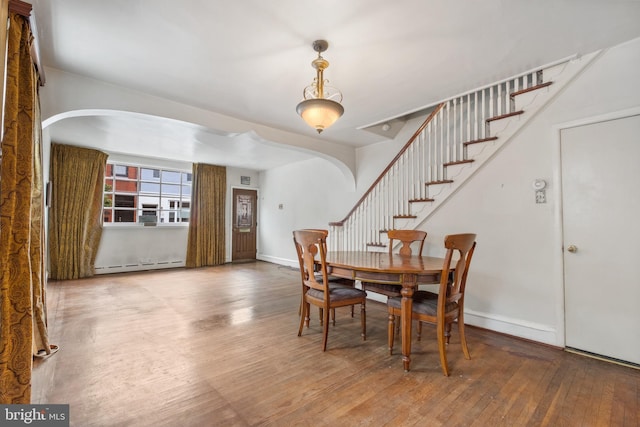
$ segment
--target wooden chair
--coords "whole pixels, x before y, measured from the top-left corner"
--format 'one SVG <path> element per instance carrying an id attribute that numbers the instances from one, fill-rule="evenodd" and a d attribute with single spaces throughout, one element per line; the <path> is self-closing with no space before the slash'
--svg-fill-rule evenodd
<path id="1" fill-rule="evenodd" d="M 326 237 L 328 232 L 324 230 L 297 230 L 293 233 L 302 279 L 302 310 L 298 335 L 301 336 L 304 326 L 309 327 L 310 317 L 310 305 L 312 304 L 322 309 L 322 321 L 323 331 L 322 350 L 326 351 L 329 323 L 329 312 L 335 308 L 357 304 L 361 304 L 361 322 L 362 330 L 361 334 L 364 341 L 366 337 L 366 292 L 352 287 L 344 286 L 330 286 L 326 262 Z M 316 274 L 316 263 L 320 265 L 320 274 Z"/>
<path id="2" fill-rule="evenodd" d="M 330 274 L 329 279 L 329 283 L 330 287 L 336 287 L 340 286 L 355 287 L 355 280 L 342 278 L 338 277 L 332 277 Z M 328 230 L 320 229 L 303 229 L 310 231 L 318 231 L 324 233 L 325 239 L 323 242 L 324 249 L 326 255 L 328 248 L 327 250 L 326 238 L 328 235 Z M 316 263 L 315 270 L 316 280 L 320 282 L 321 278 L 320 265 Z M 319 319 L 322 326 L 323 320 L 323 309 L 319 307 Z M 335 325 L 335 309 L 331 309 L 331 318 L 334 327 Z M 302 313 L 302 299 L 298 313 L 299 317 Z M 354 317 L 354 305 L 351 305 L 351 317 Z M 302 279 L 304 281 L 304 275 Z M 295 244 L 295 237 L 294 242 Z"/>
<path id="3" fill-rule="evenodd" d="M 406 256 L 412 256 L 412 250 L 411 245 L 416 241 L 419 246 L 417 253 L 418 255 L 422 255 L 424 244 L 427 234 L 425 231 L 417 230 L 388 230 L 387 234 L 389 239 L 389 254 L 392 254 L 394 245 L 397 241 L 401 241 L 402 245 L 399 251 L 399 255 Z M 366 282 L 362 282 L 362 289 L 366 291 L 370 291 L 386 295 L 388 297 L 400 297 L 401 286 L 380 283 Z"/>
<path id="4" fill-rule="evenodd" d="M 418 326 L 420 336 L 422 322 L 429 322 L 436 325 L 438 346 L 442 369 L 445 376 L 449 376 L 445 345 L 449 343 L 451 324 L 457 320 L 462 349 L 466 359 L 470 359 L 470 357 L 464 332 L 464 297 L 468 272 L 473 253 L 476 245 L 476 234 L 458 234 L 445 236 L 445 242 L 446 254 L 438 294 L 426 291 L 415 291 L 413 299 L 412 319 L 419 321 Z M 401 314 L 401 297 L 395 297 L 387 299 L 389 317 L 388 332 L 389 351 L 392 355 L 395 329 L 394 324 L 396 317 Z M 455 271 L 451 274 L 452 262 L 455 262 Z M 453 261 L 454 254 L 458 255 L 457 260 Z"/>

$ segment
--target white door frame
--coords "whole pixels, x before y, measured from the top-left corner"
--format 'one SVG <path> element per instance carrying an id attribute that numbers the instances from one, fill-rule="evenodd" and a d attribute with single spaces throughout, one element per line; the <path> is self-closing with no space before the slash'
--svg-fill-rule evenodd
<path id="1" fill-rule="evenodd" d="M 587 117 L 563 123 L 557 124 L 552 127 L 554 148 L 552 161 L 553 165 L 553 181 L 555 190 L 553 195 L 554 201 L 556 207 L 554 211 L 554 228 L 556 231 L 556 251 L 555 255 L 559 257 L 562 268 L 556 281 L 557 285 L 555 289 L 555 296 L 556 305 L 555 309 L 557 321 L 556 337 L 558 346 L 566 347 L 565 322 L 564 276 L 563 229 L 562 200 L 563 200 L 561 188 L 562 175 L 561 156 L 561 131 L 565 129 L 581 126 L 588 125 L 611 120 L 619 119 L 640 114 L 640 107 L 636 107 L 628 109 L 621 110 L 600 115 Z"/>

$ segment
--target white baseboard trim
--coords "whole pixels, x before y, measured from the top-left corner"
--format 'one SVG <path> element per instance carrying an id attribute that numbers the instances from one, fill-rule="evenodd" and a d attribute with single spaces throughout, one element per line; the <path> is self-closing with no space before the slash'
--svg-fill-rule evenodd
<path id="1" fill-rule="evenodd" d="M 276 264 L 294 268 L 299 270 L 299 264 L 297 260 L 293 260 L 277 257 L 269 256 L 262 254 L 257 254 L 256 259 L 262 261 L 268 262 Z"/>
<path id="2" fill-rule="evenodd" d="M 556 330 L 550 326 L 508 317 L 474 311 L 472 310 L 465 310 L 465 324 L 474 326 L 518 337 L 555 346 L 558 346 L 558 338 Z"/>
<path id="3" fill-rule="evenodd" d="M 175 260 L 173 261 L 146 263 L 106 266 L 95 266 L 95 275 L 127 272 L 142 271 L 162 269 L 185 267 L 185 260 Z"/>

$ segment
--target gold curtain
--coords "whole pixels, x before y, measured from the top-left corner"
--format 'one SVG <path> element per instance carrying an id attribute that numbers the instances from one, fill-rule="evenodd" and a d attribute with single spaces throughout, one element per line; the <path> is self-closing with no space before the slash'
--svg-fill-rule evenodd
<path id="1" fill-rule="evenodd" d="M 33 332 L 34 336 L 33 347 L 33 355 L 49 355 L 57 346 L 50 344 L 48 338 L 46 301 L 46 291 L 47 281 L 45 257 L 46 244 L 43 219 L 45 210 L 44 181 L 42 173 L 42 133 L 39 97 L 36 95 L 34 106 L 34 133 L 33 137 L 34 149 L 31 228 L 31 248 L 33 295 Z"/>
<path id="2" fill-rule="evenodd" d="M 225 211 L 226 189 L 226 167 L 204 164 L 193 164 L 193 186 L 186 261 L 186 267 L 196 267 L 218 265 L 225 263 Z"/>
<path id="3" fill-rule="evenodd" d="M 49 220 L 49 244 L 50 278 L 59 280 L 89 277 L 94 275 L 95 260 L 102 232 L 102 203 L 105 169 L 107 154 L 89 148 L 52 144 L 50 174 L 52 185 L 52 193 Z"/>
<path id="4" fill-rule="evenodd" d="M 2 156 L 0 174 L 0 404 L 30 404 L 33 342 L 33 324 L 45 326 L 45 319 L 34 319 L 34 311 L 36 316 L 45 316 L 44 310 L 33 308 L 34 299 L 41 301 L 44 296 L 42 235 L 42 186 L 40 148 L 34 144 L 34 133 L 39 133 L 40 123 L 36 123 L 37 117 L 37 73 L 34 68 L 30 52 L 32 36 L 27 19 L 11 11 L 7 48 L 6 92 L 5 107 L 5 133 L 1 144 Z M 46 327 L 38 332 L 41 346 L 47 344 Z"/>

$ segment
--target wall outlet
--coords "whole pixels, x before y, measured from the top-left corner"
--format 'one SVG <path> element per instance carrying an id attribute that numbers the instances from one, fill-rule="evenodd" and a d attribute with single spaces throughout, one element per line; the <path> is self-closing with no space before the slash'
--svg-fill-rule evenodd
<path id="1" fill-rule="evenodd" d="M 542 203 L 546 203 L 546 194 L 544 189 L 539 189 L 541 190 L 536 190 L 535 195 L 536 203 L 538 204 Z"/>

